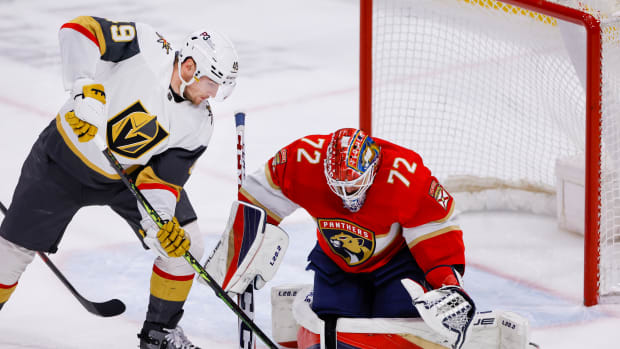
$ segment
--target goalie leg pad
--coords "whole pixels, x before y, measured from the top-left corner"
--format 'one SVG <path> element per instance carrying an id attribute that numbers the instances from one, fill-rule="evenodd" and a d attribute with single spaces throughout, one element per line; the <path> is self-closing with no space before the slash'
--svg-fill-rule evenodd
<path id="1" fill-rule="evenodd" d="M 500 313 L 498 322 L 498 326 L 500 326 L 500 337 L 501 349 L 511 349 L 530 348 L 529 344 L 530 332 L 529 321 L 522 316 L 513 312 L 506 312 L 508 311 Z"/>
<path id="2" fill-rule="evenodd" d="M 255 287 L 259 289 L 272 278 L 279 267 L 288 246 L 288 235 L 279 227 L 265 223 L 266 213 L 262 208 L 243 202 L 237 201 L 233 205 L 228 223 L 223 235 L 205 264 L 205 269 L 225 291 L 239 294 L 243 293 L 249 284 L 255 281 Z"/>
<path id="3" fill-rule="evenodd" d="M 529 343 L 530 335 L 529 321 L 524 317 L 513 312 L 497 310 L 477 312 L 472 321 L 471 329 L 463 349 L 530 349 Z"/>
<path id="4" fill-rule="evenodd" d="M 357 341 L 365 348 L 418 348 L 414 343 L 424 348 L 437 347 L 445 348 L 449 346 L 445 338 L 429 327 L 424 320 L 412 318 L 341 318 L 338 324 L 338 336 L 343 340 L 351 333 L 373 334 L 364 341 Z M 293 342 L 299 326 L 306 332 L 299 331 L 297 336 L 299 348 L 309 348 L 319 343 L 319 334 L 324 326 L 323 322 L 311 308 L 314 301 L 313 285 L 288 285 L 272 289 L 272 332 L 276 340 L 281 344 Z M 535 349 L 529 344 L 529 323 L 527 319 L 513 312 L 497 311 L 477 312 L 472 320 L 467 340 L 462 349 Z M 398 335 L 412 343 L 401 346 L 389 345 L 390 341 L 397 339 Z M 418 298 L 424 294 L 423 287 L 414 287 Z M 316 339 L 310 340 L 306 334 L 313 335 Z M 385 338 L 380 334 L 391 334 Z M 374 345 L 381 342 L 385 345 Z M 292 316 L 286 312 L 292 311 Z"/>
<path id="5" fill-rule="evenodd" d="M 297 347 L 296 343 L 299 326 L 293 315 L 293 304 L 298 294 L 306 294 L 312 289 L 312 285 L 304 284 L 292 284 L 273 287 L 271 289 L 271 307 L 272 331 L 273 339 L 280 345 L 284 347 Z"/>

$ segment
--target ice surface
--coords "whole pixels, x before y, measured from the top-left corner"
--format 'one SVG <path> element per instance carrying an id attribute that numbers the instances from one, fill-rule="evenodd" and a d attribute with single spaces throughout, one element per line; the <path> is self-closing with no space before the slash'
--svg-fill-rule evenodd
<path id="1" fill-rule="evenodd" d="M 202 235 L 210 252 L 224 227 L 236 189 L 234 110 L 246 109 L 247 171 L 253 171 L 282 146 L 305 134 L 329 132 L 341 127 L 358 125 L 358 1 L 348 0 L 186 1 L 182 4 L 161 0 L 115 1 L 89 5 L 81 1 L 0 1 L 0 155 L 0 200 L 8 205 L 24 159 L 39 132 L 51 121 L 66 97 L 60 76 L 57 31 L 61 24 L 77 15 L 92 15 L 120 20 L 134 20 L 150 23 L 175 44 L 198 26 L 210 26 L 229 34 L 240 54 L 240 76 L 238 88 L 230 99 L 213 107 L 216 126 L 210 147 L 196 166 L 187 188 L 199 216 Z M 97 302 L 118 297 L 128 305 L 126 313 L 116 318 L 99 318 L 87 313 L 38 258 L 28 267 L 11 299 L 0 312 L 0 348 L 124 348 L 137 346 L 137 333 L 145 316 L 153 255 L 143 250 L 124 222 L 105 206 L 81 209 L 69 226 L 57 254 L 50 257 L 84 296 Z M 515 311 L 531 319 L 533 340 L 545 348 L 616 348 L 620 342 L 620 309 L 616 306 L 582 307 L 583 238 L 558 230 L 552 218 L 501 212 L 463 214 L 461 223 L 465 234 L 468 263 L 465 284 L 481 310 L 493 308 Z M 206 348 L 235 348 L 237 321 L 232 312 L 203 284 L 194 284 L 181 325 L 194 343 Z M 280 271 L 266 288 L 256 292 L 257 324 L 271 334 L 269 287 L 287 283 L 311 283 L 312 275 L 304 271 L 306 256 L 315 243 L 313 221 L 301 210 L 282 223 L 292 240 Z"/>

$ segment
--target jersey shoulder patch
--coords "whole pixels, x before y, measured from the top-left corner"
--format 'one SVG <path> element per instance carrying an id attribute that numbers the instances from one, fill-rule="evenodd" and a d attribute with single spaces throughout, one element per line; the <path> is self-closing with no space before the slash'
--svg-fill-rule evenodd
<path id="1" fill-rule="evenodd" d="M 430 195 L 440 206 L 444 208 L 444 210 L 448 210 L 451 197 L 450 195 L 439 182 L 435 179 L 433 179 L 428 190 L 428 195 Z"/>
<path id="2" fill-rule="evenodd" d="M 161 48 L 166 54 L 170 54 L 172 50 L 172 47 L 169 41 L 166 40 L 160 33 L 156 32 L 156 34 L 158 38 L 156 42 L 159 44 L 161 44 Z"/>
<path id="3" fill-rule="evenodd" d="M 274 155 L 271 166 L 272 165 L 274 167 L 278 165 L 286 163 L 287 161 L 288 155 L 287 157 L 288 150 L 285 148 L 284 148 L 280 150 Z"/>

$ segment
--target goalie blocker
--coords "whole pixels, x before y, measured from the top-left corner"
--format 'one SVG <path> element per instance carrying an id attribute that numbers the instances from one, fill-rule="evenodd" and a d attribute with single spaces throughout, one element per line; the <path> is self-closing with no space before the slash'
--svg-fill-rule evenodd
<path id="1" fill-rule="evenodd" d="M 240 201 L 235 201 L 232 206 L 228 223 L 220 240 L 207 260 L 204 267 L 217 283 L 227 292 L 242 294 L 252 281 L 256 290 L 262 288 L 266 282 L 272 279 L 280 265 L 288 246 L 289 238 L 285 231 L 274 225 L 266 223 L 266 213 L 262 208 Z"/>

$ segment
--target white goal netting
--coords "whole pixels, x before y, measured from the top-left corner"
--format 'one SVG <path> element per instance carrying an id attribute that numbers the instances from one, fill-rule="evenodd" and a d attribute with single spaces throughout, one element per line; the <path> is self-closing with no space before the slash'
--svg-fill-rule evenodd
<path id="1" fill-rule="evenodd" d="M 420 153 L 426 164 L 456 197 L 461 190 L 467 195 L 497 188 L 523 198 L 516 203 L 511 196 L 489 196 L 472 204 L 474 209 L 497 207 L 488 200 L 501 202 L 496 206 L 553 213 L 556 176 L 554 171 L 557 159 L 583 154 L 586 150 L 587 35 L 583 27 L 561 20 L 562 16 L 546 15 L 494 0 L 373 0 L 372 134 L 414 149 Z M 600 20 L 602 37 L 602 74 L 598 82 L 602 96 L 594 108 L 600 108 L 601 120 L 590 136 L 597 132 L 601 138 L 600 153 L 590 160 L 600 163 L 600 265 L 600 295 L 614 294 L 620 292 L 620 183 L 618 175 L 620 168 L 620 17 L 611 16 L 617 5 L 615 1 L 576 1 L 553 1 L 590 13 Z"/>

